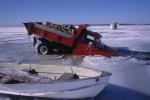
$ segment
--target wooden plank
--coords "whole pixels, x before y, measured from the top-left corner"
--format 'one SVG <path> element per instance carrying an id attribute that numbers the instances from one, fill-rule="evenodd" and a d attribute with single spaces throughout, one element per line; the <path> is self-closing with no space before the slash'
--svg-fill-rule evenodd
<path id="1" fill-rule="evenodd" d="M 9 76 L 6 76 L 0 79 L 0 83 L 4 84 L 5 83 L 13 79 Z"/>
<path id="2" fill-rule="evenodd" d="M 9 78 L 8 79 L 11 78 L 13 80 L 20 81 L 18 82 L 32 83 L 48 83 L 52 82 L 52 79 L 51 79 L 47 77 L 36 75 L 32 75 L 27 72 L 15 70 L 15 69 L 4 68 L 0 68 L 0 75 L 5 75 Z M 5 80 L 5 78 L 4 76 L 4 79 L 2 78 L 4 81 L 2 83 L 6 81 L 4 80 L 8 81 L 7 80 L 7 77 Z"/>

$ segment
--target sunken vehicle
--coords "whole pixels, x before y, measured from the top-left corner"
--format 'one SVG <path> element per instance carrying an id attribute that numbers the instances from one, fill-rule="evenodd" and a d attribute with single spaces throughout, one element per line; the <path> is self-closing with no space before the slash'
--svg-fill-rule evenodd
<path id="1" fill-rule="evenodd" d="M 117 56 L 117 54 L 114 50 L 102 43 L 101 38 L 102 36 L 99 34 L 86 29 L 90 25 L 81 25 L 77 26 L 71 25 L 64 25 L 66 24 L 60 25 L 56 24 L 49 22 L 48 22 L 44 25 L 40 22 L 29 22 L 24 24 L 27 30 L 29 36 L 31 35 L 35 36 L 33 38 L 33 45 L 37 48 L 37 52 L 40 54 L 62 54 L 81 55 L 100 55 L 108 57 L 115 56 Z"/>

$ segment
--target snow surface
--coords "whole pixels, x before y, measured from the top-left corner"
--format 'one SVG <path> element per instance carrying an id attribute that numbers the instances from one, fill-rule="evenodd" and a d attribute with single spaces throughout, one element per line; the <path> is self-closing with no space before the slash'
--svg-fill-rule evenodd
<path id="1" fill-rule="evenodd" d="M 95 26 L 89 27 L 90 30 L 98 32 L 101 34 L 102 34 L 103 38 L 102 39 L 104 43 L 110 45 L 108 46 L 119 47 L 127 47 L 134 51 L 148 51 L 149 53 L 150 49 L 150 25 L 136 25 L 132 26 L 119 26 L 121 27 L 117 30 L 112 30 L 107 26 Z"/>
<path id="2" fill-rule="evenodd" d="M 68 56 L 63 59 L 59 59 L 55 60 L 56 55 L 38 55 L 36 51 L 33 48 L 31 44 L 32 40 L 27 35 L 27 33 L 24 27 L 0 27 L 0 62 L 6 61 L 22 63 L 26 63 L 53 64 L 68 64 L 75 65 L 97 69 L 112 72 L 112 75 L 109 81 L 110 84 L 114 84 L 119 86 L 128 88 L 146 94 L 150 95 L 150 61 L 143 60 L 139 60 L 134 58 L 126 57 L 113 57 L 109 58 L 100 56 L 88 56 L 84 58 L 80 57 L 76 57 Z M 134 51 L 141 51 L 150 52 L 150 25 L 136 25 L 132 26 L 120 26 L 118 30 L 111 30 L 109 26 L 92 26 L 88 28 L 91 30 L 99 33 L 103 35 L 102 41 L 106 44 L 113 47 L 126 47 Z"/>

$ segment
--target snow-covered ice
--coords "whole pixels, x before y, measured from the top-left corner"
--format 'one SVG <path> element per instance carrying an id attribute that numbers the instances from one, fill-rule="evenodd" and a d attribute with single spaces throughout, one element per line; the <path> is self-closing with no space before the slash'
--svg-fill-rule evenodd
<path id="1" fill-rule="evenodd" d="M 0 27 L 0 61 L 6 61 L 24 63 L 30 63 L 51 64 L 67 64 L 83 66 L 107 71 L 112 72 L 112 76 L 109 81 L 110 84 L 112 84 L 123 87 L 138 91 L 138 92 L 150 95 L 150 61 L 148 60 L 139 60 L 134 58 L 126 57 L 113 57 L 109 58 L 100 56 L 101 57 L 98 57 L 88 56 L 82 59 L 81 57 L 73 57 L 69 56 L 62 59 L 52 60 L 51 58 L 56 57 L 54 54 L 53 56 L 47 55 L 38 55 L 36 51 L 32 48 L 31 43 L 32 40 L 27 36 L 26 31 L 24 27 Z M 150 52 L 150 25 L 136 25 L 132 26 L 120 26 L 118 30 L 111 30 L 109 26 L 92 26 L 88 28 L 91 30 L 99 33 L 103 35 L 102 41 L 106 44 L 113 47 L 126 47 L 133 51 L 135 51 Z"/>
<path id="2" fill-rule="evenodd" d="M 89 27 L 90 30 L 98 32 L 101 34 L 102 34 L 103 38 L 102 39 L 104 43 L 110 45 L 108 46 L 119 47 L 127 47 L 134 51 L 145 51 L 149 52 L 150 50 L 150 25 L 136 25 L 132 26 L 133 25 L 129 26 L 119 26 L 121 27 L 117 30 L 112 30 L 108 28 L 110 27 L 106 26 L 95 26 Z"/>

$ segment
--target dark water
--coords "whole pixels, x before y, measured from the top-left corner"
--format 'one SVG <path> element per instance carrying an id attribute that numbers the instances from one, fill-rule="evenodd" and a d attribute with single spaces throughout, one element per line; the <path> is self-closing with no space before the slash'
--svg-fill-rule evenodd
<path id="1" fill-rule="evenodd" d="M 150 96 L 145 94 L 140 93 L 136 91 L 132 90 L 122 87 L 111 84 L 109 84 L 99 95 L 94 98 L 88 99 L 83 99 L 86 100 L 150 100 Z M 7 95 L 1 95 L 1 96 L 0 100 L 65 100 L 63 99 L 54 99 L 44 98 L 28 97 L 11 96 L 9 94 L 9 96 Z M 75 100 L 80 100 L 78 99 L 77 99 Z"/>
<path id="2" fill-rule="evenodd" d="M 113 52 L 116 52 L 118 55 L 123 56 L 130 56 L 132 58 L 136 58 L 138 60 L 150 60 L 150 52 L 147 52 L 135 51 L 130 50 L 128 47 L 111 47 L 107 46 L 107 48 L 111 50 L 111 49 L 115 51 Z"/>
<path id="3" fill-rule="evenodd" d="M 140 93 L 136 91 L 132 90 L 122 87 L 111 84 L 109 84 L 95 99 L 93 100 L 150 100 L 150 96 L 149 96 L 145 94 Z"/>

